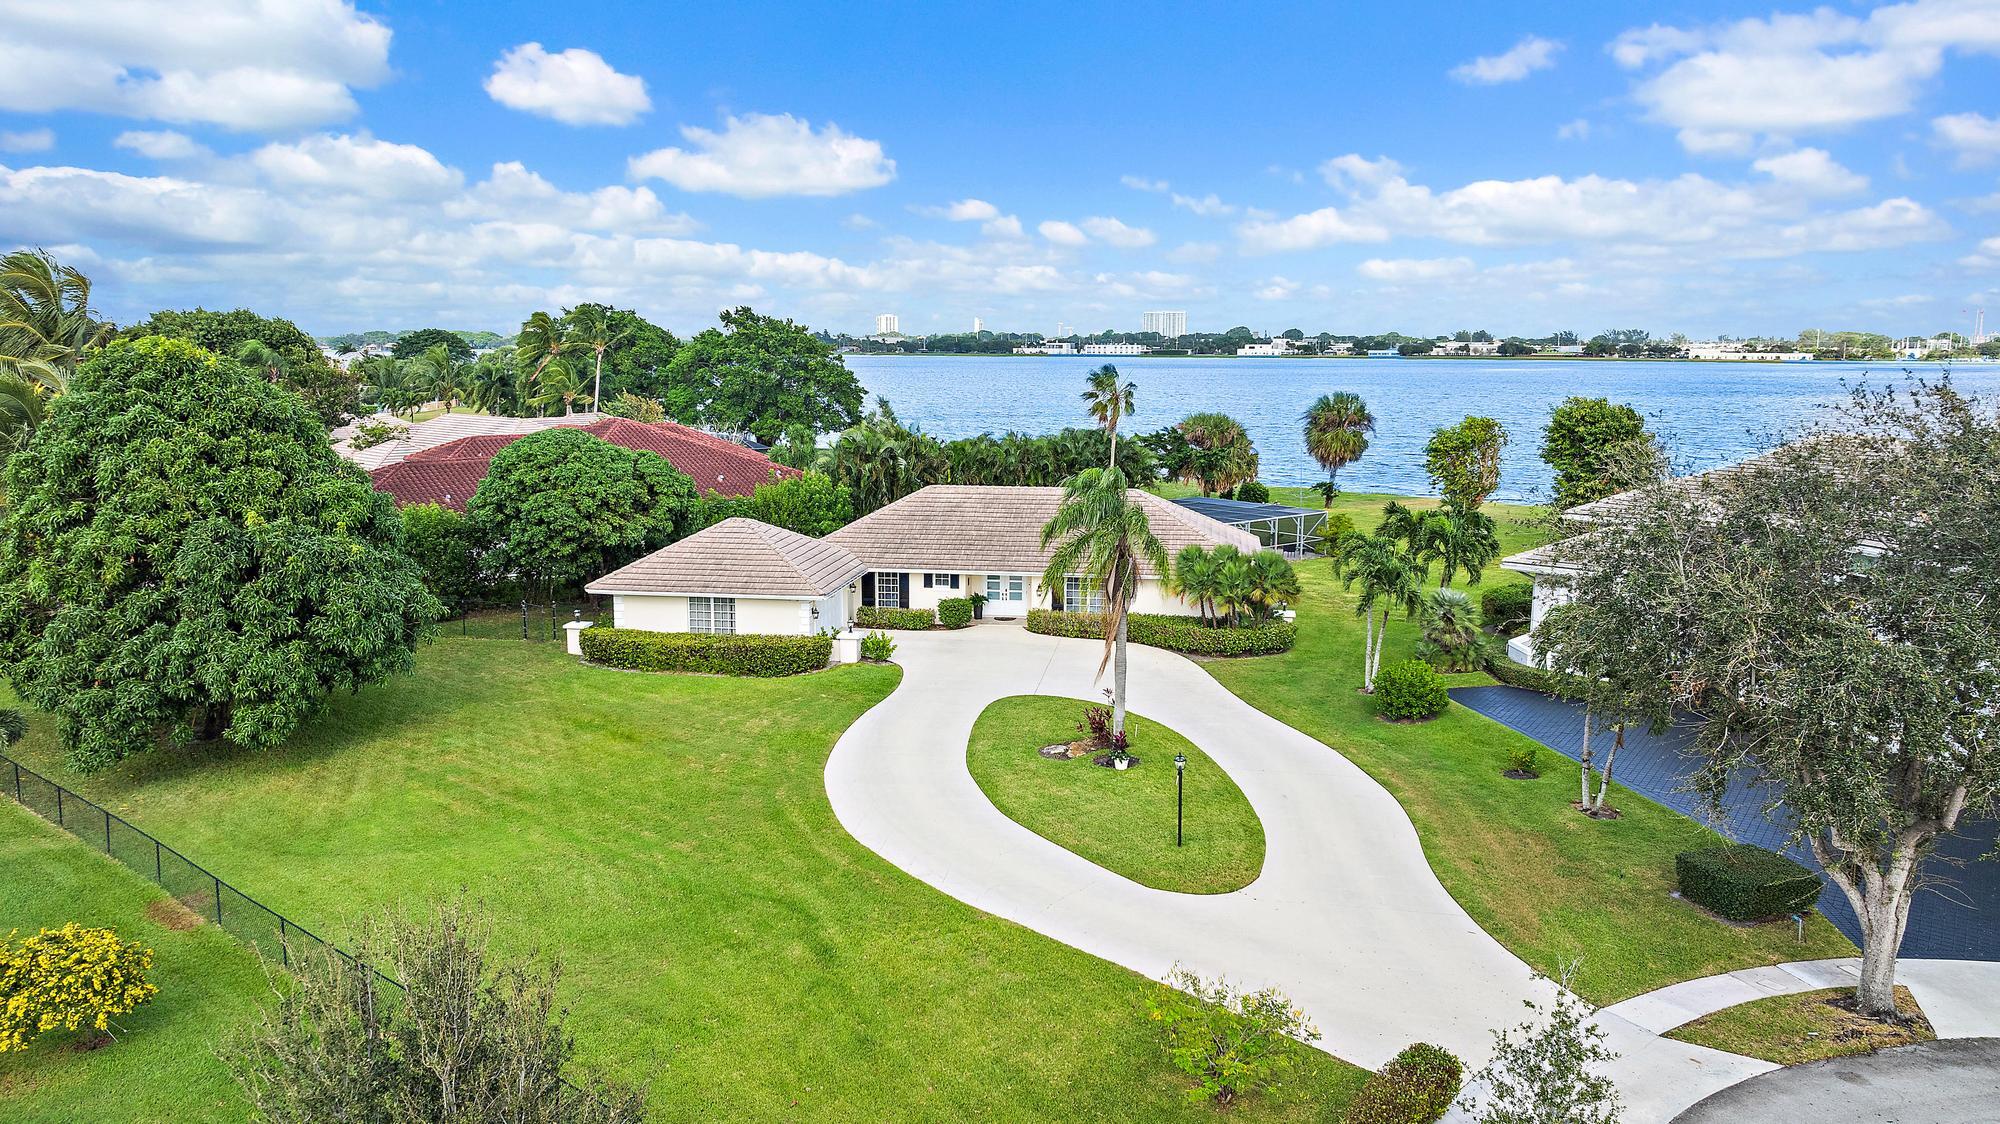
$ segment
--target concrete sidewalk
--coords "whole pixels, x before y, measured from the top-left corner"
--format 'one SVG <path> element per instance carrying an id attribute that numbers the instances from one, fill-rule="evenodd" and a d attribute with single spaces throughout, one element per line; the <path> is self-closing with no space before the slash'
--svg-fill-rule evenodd
<path id="1" fill-rule="evenodd" d="M 1842 958 L 1753 968 L 1675 984 L 1607 1007 L 1603 1013 L 1624 1019 L 1645 1030 L 1659 1035 L 1710 1013 L 1767 997 L 1857 985 L 1859 978 L 1860 958 Z M 2000 962 L 1910 959 L 1898 964 L 1898 982 L 1907 987 L 1923 1008 L 1939 1038 L 2000 1038 Z"/>

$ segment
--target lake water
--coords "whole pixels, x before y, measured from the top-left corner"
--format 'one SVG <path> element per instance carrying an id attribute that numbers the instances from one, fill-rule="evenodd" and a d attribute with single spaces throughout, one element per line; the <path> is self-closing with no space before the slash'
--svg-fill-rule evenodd
<path id="1" fill-rule="evenodd" d="M 900 418 L 943 440 L 991 432 L 1049 433 L 1071 425 L 1091 425 L 1079 399 L 1087 372 L 1110 360 L 1136 388 L 1137 414 L 1124 424 L 1127 432 L 1155 430 L 1198 410 L 1226 412 L 1244 423 L 1261 456 L 1261 480 L 1273 485 L 1304 485 L 1325 477 L 1304 450 L 1299 415 L 1322 393 L 1344 390 L 1362 394 L 1378 423 L 1365 457 L 1340 472 L 1346 489 L 1411 494 L 1428 492 L 1422 449 L 1432 430 L 1472 414 L 1497 417 L 1511 433 L 1496 498 L 1521 500 L 1546 496 L 1550 473 L 1538 456 L 1541 430 L 1554 406 L 1573 394 L 1632 404 L 1664 440 L 1678 470 L 1703 469 L 1739 460 L 1772 444 L 1775 436 L 1846 400 L 1848 385 L 1902 382 L 1907 369 L 1935 379 L 1940 366 L 1887 363 L 1725 363 L 1526 360 L 1280 359 L 1097 357 L 914 357 L 849 355 L 846 360 L 870 395 L 888 397 Z M 1988 394 L 2000 389 L 2000 364 L 1956 365 L 1953 380 L 1962 391 Z"/>

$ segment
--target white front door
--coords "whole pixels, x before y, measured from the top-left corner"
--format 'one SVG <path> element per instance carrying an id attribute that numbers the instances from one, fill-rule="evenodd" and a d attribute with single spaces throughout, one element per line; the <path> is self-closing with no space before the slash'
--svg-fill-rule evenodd
<path id="1" fill-rule="evenodd" d="M 1027 607 L 1027 577 L 1021 574 L 988 574 L 985 578 L 986 611 L 988 615 L 1011 615 L 1025 612 Z"/>

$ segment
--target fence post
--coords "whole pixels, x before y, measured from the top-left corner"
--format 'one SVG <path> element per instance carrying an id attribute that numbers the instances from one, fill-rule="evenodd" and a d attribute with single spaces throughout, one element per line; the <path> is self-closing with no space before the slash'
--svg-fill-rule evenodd
<path id="1" fill-rule="evenodd" d="M 214 883 L 216 921 L 218 928 L 222 928 L 222 900 L 220 892 L 221 886 L 218 876 L 211 876 Z"/>
<path id="2" fill-rule="evenodd" d="M 522 633 L 522 638 L 524 641 L 530 639 L 529 630 L 528 607 L 527 599 L 523 597 L 521 603 Z"/>
<path id="3" fill-rule="evenodd" d="M 549 639 L 552 641 L 556 640 L 559 634 L 556 617 L 556 609 L 555 604 L 551 598 L 548 603 L 550 626 L 550 634 Z"/>
<path id="4" fill-rule="evenodd" d="M 156 883 L 164 887 L 164 882 L 162 872 L 162 866 L 161 845 L 157 838 L 155 841 L 155 877 Z"/>
<path id="5" fill-rule="evenodd" d="M 284 917 L 280 914 L 280 936 L 281 964 L 288 968 L 289 964 L 288 952 L 287 923 Z"/>
<path id="6" fill-rule="evenodd" d="M 57 808 L 58 814 L 58 822 L 59 826 L 65 826 L 64 819 L 63 789 L 60 785 L 56 785 Z"/>
<path id="7" fill-rule="evenodd" d="M 25 803 L 23 798 L 22 777 L 21 765 L 17 761 L 13 761 L 14 783 L 16 798 L 18 803 Z"/>
<path id="8" fill-rule="evenodd" d="M 104 828 L 105 848 L 108 856 L 112 854 L 111 827 L 111 814 L 106 810 L 100 809 L 104 818 Z"/>

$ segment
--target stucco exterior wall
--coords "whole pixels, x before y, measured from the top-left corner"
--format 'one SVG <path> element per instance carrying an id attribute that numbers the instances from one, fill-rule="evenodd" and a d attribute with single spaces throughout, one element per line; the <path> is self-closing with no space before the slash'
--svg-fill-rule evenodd
<path id="1" fill-rule="evenodd" d="M 1132 608 L 1132 612 L 1154 614 L 1192 616 L 1197 614 L 1195 608 L 1185 601 L 1166 592 L 1163 582 L 1158 579 L 1144 578 L 1139 582 Z"/>
<path id="2" fill-rule="evenodd" d="M 736 616 L 735 632 L 739 634 L 802 635 L 816 631 L 810 619 L 810 600 L 737 598 L 735 602 Z M 613 622 L 616 627 L 666 632 L 684 632 L 688 630 L 688 598 L 684 596 L 629 594 L 615 594 L 613 598 Z M 845 622 L 835 621 L 830 626 Z"/>

